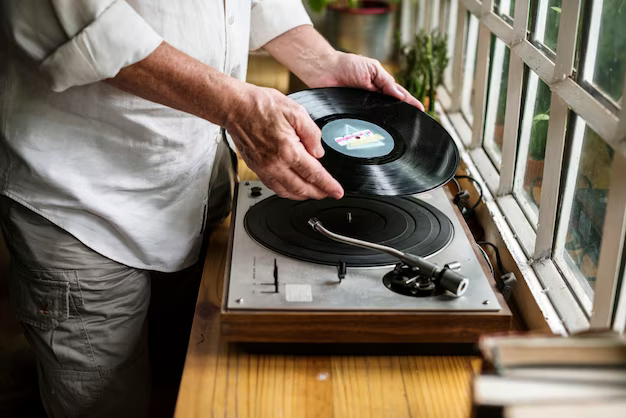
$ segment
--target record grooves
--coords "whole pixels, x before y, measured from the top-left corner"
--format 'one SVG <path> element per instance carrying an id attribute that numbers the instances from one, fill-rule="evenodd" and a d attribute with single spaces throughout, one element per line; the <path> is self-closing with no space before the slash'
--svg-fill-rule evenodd
<path id="1" fill-rule="evenodd" d="M 330 240 L 310 228 L 307 222 L 309 218 L 316 217 L 334 232 L 369 241 L 390 246 L 400 250 L 425 257 L 436 253 L 449 243 L 453 235 L 452 225 L 449 219 L 436 208 L 420 200 L 410 197 L 366 197 L 349 194 L 340 200 L 328 199 L 320 200 L 294 201 L 273 196 L 254 204 L 245 215 L 244 224 L 246 230 L 253 239 L 262 245 L 281 254 L 301 260 L 324 264 L 336 265 L 342 260 L 349 266 L 357 267 L 391 265 L 395 264 L 398 260 L 392 256 Z"/>
<path id="2" fill-rule="evenodd" d="M 424 112 L 402 101 L 379 93 L 349 88 L 323 88 L 299 91 L 288 96 L 303 106 L 322 131 L 322 143 L 326 152 L 320 162 L 339 182 L 347 193 L 356 193 L 364 195 L 403 196 L 424 192 L 443 185 L 453 177 L 460 162 L 459 153 L 452 139 L 442 126 Z"/>

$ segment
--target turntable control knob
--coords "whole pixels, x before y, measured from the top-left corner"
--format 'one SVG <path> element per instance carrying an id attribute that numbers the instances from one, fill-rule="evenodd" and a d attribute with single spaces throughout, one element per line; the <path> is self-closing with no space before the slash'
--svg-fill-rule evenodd
<path id="1" fill-rule="evenodd" d="M 262 192 L 262 188 L 261 187 L 255 186 L 256 187 L 252 187 L 251 190 L 250 196 L 253 197 L 258 197 L 262 195 L 261 190 Z"/>
<path id="2" fill-rule="evenodd" d="M 461 263 L 457 262 L 456 260 L 445 265 L 445 267 L 451 270 L 456 271 L 458 271 L 462 268 Z"/>

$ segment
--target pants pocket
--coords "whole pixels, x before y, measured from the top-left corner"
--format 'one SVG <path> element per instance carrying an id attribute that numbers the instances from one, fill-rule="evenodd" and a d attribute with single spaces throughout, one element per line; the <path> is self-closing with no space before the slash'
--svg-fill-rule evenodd
<path id="1" fill-rule="evenodd" d="M 72 272 L 60 271 L 49 271 L 27 270 L 12 263 L 10 277 L 10 292 L 17 319 L 24 323 L 46 331 L 53 330 L 60 324 L 68 319 L 69 315 L 70 287 L 69 276 Z"/>
<path id="2" fill-rule="evenodd" d="M 50 417 L 95 417 L 102 392 L 102 383 L 99 371 L 75 371 L 53 370 L 40 366 L 39 370 L 40 376 L 40 390 L 47 412 Z"/>

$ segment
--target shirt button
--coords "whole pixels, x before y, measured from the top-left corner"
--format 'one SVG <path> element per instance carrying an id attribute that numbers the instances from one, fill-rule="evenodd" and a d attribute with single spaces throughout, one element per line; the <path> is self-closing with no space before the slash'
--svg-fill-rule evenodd
<path id="1" fill-rule="evenodd" d="M 234 16 L 231 15 L 229 18 L 229 20 L 228 20 L 230 25 L 232 25 L 234 22 Z"/>

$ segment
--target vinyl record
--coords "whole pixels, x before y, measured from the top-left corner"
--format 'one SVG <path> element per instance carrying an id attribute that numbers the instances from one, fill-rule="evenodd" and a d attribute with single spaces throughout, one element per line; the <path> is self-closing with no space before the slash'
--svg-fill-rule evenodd
<path id="1" fill-rule="evenodd" d="M 455 175 L 460 160 L 458 151 L 451 137 L 441 125 L 424 112 L 402 101 L 379 93 L 349 88 L 321 88 L 300 91 L 290 94 L 290 98 L 303 106 L 322 131 L 322 141 L 326 154 L 319 160 L 328 171 L 343 187 L 346 192 L 367 195 L 397 196 L 417 194 L 436 188 L 446 183 Z"/>

